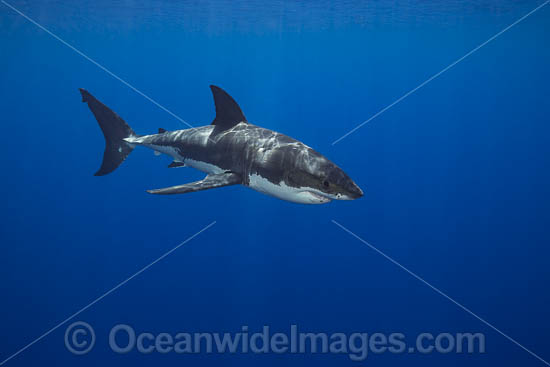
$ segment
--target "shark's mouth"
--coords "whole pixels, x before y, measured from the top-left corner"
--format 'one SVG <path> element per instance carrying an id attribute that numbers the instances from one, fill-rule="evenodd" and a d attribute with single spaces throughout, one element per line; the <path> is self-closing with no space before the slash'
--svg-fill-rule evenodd
<path id="1" fill-rule="evenodd" d="M 313 198 L 315 200 L 321 203 L 326 203 L 331 201 L 332 199 L 328 197 L 317 193 L 312 191 L 307 191 L 307 193 L 311 195 Z"/>

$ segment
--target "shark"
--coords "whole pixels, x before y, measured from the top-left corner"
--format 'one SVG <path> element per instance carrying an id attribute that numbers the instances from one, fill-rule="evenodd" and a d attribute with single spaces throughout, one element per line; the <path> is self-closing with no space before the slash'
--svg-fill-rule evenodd
<path id="1" fill-rule="evenodd" d="M 262 193 L 290 202 L 302 204 L 322 204 L 337 200 L 353 200 L 363 196 L 363 192 L 355 182 L 338 166 L 310 147 L 301 142 L 281 133 L 254 125 L 247 120 L 239 106 L 229 94 L 219 87 L 211 85 L 216 114 L 213 122 L 209 125 L 180 130 L 170 131 L 160 128 L 156 134 L 139 135 L 116 113 L 97 99 L 85 89 L 79 89 L 83 102 L 87 104 L 98 123 L 105 138 L 105 147 L 102 164 L 94 176 L 102 176 L 111 173 L 125 160 L 135 147 L 142 146 L 154 150 L 155 154 L 165 154 L 173 158 L 168 168 L 191 167 L 206 173 L 206 177 L 198 181 L 170 187 L 148 190 L 150 194 L 161 195 L 182 194 L 234 185 L 242 185 Z"/>

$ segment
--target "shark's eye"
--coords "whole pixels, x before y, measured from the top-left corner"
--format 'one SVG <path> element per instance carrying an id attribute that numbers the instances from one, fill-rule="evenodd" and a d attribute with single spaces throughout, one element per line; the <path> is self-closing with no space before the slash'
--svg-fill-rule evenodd
<path id="1" fill-rule="evenodd" d="M 329 187 L 329 183 L 326 179 L 323 183 L 323 184 L 325 187 Z"/>

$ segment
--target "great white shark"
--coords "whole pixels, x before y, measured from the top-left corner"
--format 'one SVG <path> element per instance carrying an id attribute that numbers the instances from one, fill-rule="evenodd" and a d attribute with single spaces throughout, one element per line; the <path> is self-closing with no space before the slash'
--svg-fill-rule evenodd
<path id="1" fill-rule="evenodd" d="M 172 157 L 174 161 L 167 167 L 179 167 L 190 166 L 208 174 L 203 180 L 171 187 L 146 191 L 152 194 L 180 194 L 239 184 L 286 201 L 304 204 L 321 204 L 336 200 L 353 200 L 362 196 L 363 192 L 343 170 L 319 153 L 303 143 L 280 133 L 254 125 L 248 122 L 239 106 L 232 97 L 219 87 L 210 86 L 214 99 L 216 115 L 211 125 L 181 130 L 171 131 L 160 129 L 157 134 L 145 135 L 137 135 L 123 119 L 84 89 L 80 89 L 82 101 L 86 103 L 94 115 L 104 135 L 106 143 L 102 165 L 95 175 L 100 176 L 113 172 L 127 157 L 136 146 L 144 146 L 154 150 L 158 154 L 166 154 Z"/>

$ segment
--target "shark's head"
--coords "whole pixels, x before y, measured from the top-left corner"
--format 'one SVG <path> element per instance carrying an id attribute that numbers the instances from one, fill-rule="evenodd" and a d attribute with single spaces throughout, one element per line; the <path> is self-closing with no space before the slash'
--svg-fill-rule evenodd
<path id="1" fill-rule="evenodd" d="M 261 146 L 248 153 L 253 157 L 251 166 L 247 167 L 249 174 L 248 179 L 245 184 L 254 189 L 287 201 L 305 204 L 323 204 L 335 200 L 353 200 L 363 196 L 363 192 L 347 174 L 335 164 L 319 153 L 306 145 L 287 136 L 262 129 L 256 131 L 262 134 L 259 139 Z"/>
<path id="2" fill-rule="evenodd" d="M 341 169 L 335 164 L 317 152 L 308 147 L 307 152 L 302 152 L 302 158 L 296 166 L 288 174 L 286 178 L 289 185 L 300 188 L 311 195 L 321 203 L 325 203 L 334 200 L 353 200 L 363 196 L 363 192 L 353 180 Z"/>

